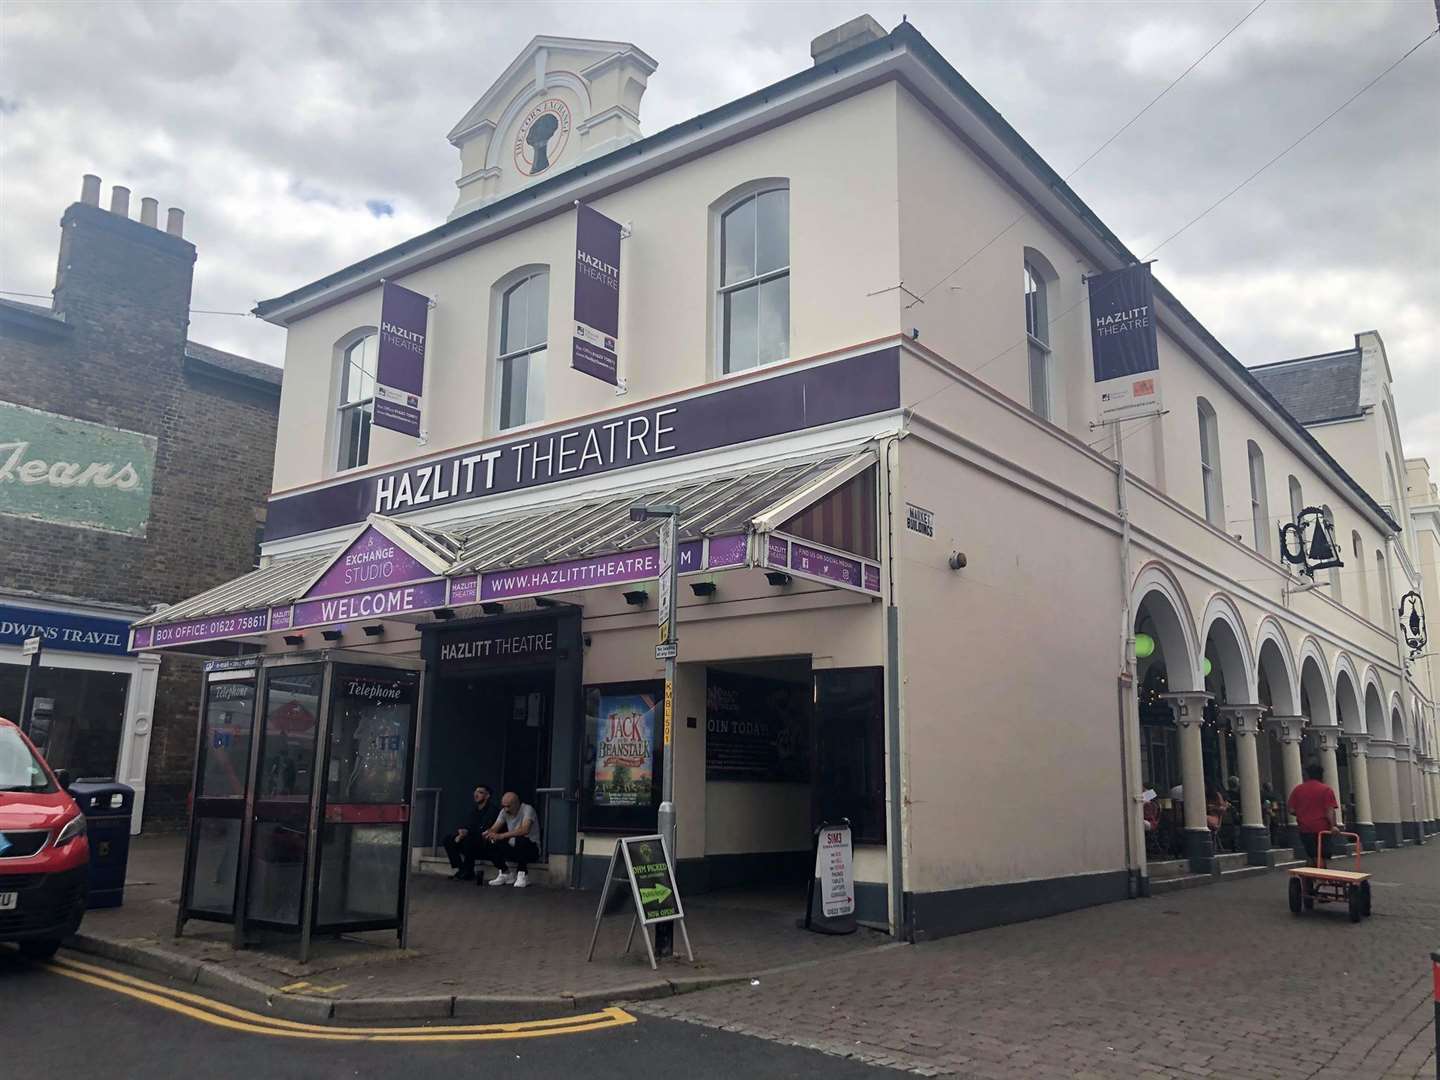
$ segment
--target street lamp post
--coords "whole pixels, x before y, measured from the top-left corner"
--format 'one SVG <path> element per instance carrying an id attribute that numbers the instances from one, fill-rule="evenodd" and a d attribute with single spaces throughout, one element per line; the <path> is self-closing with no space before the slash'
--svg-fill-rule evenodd
<path id="1" fill-rule="evenodd" d="M 674 801 L 673 700 L 678 641 L 676 634 L 676 585 L 678 554 L 678 505 L 668 502 L 631 507 L 631 520 L 664 519 L 660 531 L 658 578 L 658 640 L 655 652 L 656 658 L 665 660 L 665 683 L 663 709 L 662 800 L 658 813 L 658 829 L 672 861 L 677 860 L 677 818 Z M 655 950 L 658 957 L 673 955 L 674 923 L 664 921 L 656 926 Z"/>

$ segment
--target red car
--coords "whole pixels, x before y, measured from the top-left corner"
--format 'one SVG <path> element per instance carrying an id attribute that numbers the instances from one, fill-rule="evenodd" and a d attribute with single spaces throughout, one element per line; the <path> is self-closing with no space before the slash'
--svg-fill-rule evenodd
<path id="1" fill-rule="evenodd" d="M 85 816 L 65 789 L 65 775 L 51 770 L 24 733 L 14 724 L 0 716 L 0 942 L 17 942 L 22 954 L 36 959 L 53 955 L 64 937 L 76 932 L 85 911 L 89 854 Z"/>

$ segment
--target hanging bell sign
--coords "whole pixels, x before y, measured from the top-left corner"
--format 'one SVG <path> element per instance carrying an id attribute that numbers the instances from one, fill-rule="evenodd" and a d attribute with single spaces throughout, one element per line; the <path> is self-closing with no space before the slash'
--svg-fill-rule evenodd
<path id="1" fill-rule="evenodd" d="M 1402 597 L 1398 611 L 1401 627 L 1412 658 L 1418 655 L 1426 646 L 1428 639 L 1422 598 L 1418 592 L 1412 590 Z"/>
<path id="2" fill-rule="evenodd" d="M 1343 567 L 1335 542 L 1333 523 L 1321 508 L 1308 507 L 1302 510 L 1294 523 L 1287 523 L 1280 528 L 1280 552 L 1284 562 L 1301 567 L 1303 573 L 1311 575 L 1318 570 Z"/>

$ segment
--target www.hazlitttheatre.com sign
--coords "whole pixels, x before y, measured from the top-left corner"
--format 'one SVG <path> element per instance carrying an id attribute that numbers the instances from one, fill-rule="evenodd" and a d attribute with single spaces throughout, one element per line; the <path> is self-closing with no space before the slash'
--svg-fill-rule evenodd
<path id="1" fill-rule="evenodd" d="M 0 401 L 0 513 L 63 525 L 97 529 L 140 537 L 145 535 L 151 501 L 156 443 L 155 437 L 62 416 Z"/>

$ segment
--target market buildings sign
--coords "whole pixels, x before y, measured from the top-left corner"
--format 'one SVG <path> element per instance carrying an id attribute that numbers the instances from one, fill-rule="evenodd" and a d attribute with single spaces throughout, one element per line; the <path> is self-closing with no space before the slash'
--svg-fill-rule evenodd
<path id="1" fill-rule="evenodd" d="M 136 537 L 145 537 L 152 494 L 156 437 L 41 411 L 0 401 L 0 513 L 68 526 L 96 529 Z"/>
<path id="2" fill-rule="evenodd" d="M 266 540 L 275 540 L 358 523 L 373 513 L 396 515 L 427 507 L 457 503 L 694 454 L 891 410 L 900 407 L 899 348 L 892 347 L 651 407 L 611 415 L 544 434 L 463 450 L 426 463 L 388 470 L 273 499 L 268 506 Z"/>

